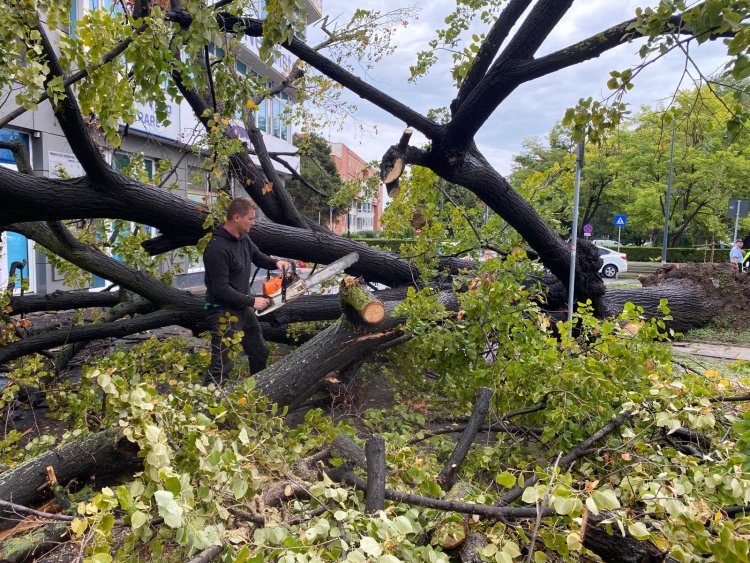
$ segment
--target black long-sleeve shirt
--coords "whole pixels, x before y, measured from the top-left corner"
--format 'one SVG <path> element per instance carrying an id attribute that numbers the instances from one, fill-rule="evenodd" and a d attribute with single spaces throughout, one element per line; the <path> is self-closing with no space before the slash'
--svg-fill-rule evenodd
<path id="1" fill-rule="evenodd" d="M 249 281 L 253 263 L 258 266 L 268 269 L 276 269 L 276 260 L 262 253 L 246 234 L 237 239 L 223 227 L 219 226 L 215 231 L 204 251 L 203 258 L 205 268 L 204 281 L 207 289 L 206 296 L 206 301 L 212 304 L 235 308 L 252 307 L 254 303 L 255 295 L 249 286 Z"/>

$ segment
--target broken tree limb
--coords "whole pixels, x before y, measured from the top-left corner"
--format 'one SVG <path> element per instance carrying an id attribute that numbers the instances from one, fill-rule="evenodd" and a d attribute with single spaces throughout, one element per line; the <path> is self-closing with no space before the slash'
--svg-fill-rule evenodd
<path id="1" fill-rule="evenodd" d="M 393 490 L 385 488 L 385 499 L 393 501 L 438 510 L 478 515 L 490 518 L 502 518 L 511 519 L 536 517 L 538 513 L 537 507 L 517 507 L 499 506 L 453 501 L 447 501 Z M 367 486 L 363 480 L 349 471 L 343 475 L 343 481 L 360 490 L 366 490 Z M 555 514 L 554 509 L 547 508 L 541 512 L 544 518 Z"/>
<path id="2" fill-rule="evenodd" d="M 375 435 L 367 440 L 365 450 L 367 470 L 367 480 L 365 502 L 365 513 L 372 514 L 384 508 L 386 474 L 385 451 L 385 441 L 383 437 L 379 435 Z"/>
<path id="3" fill-rule="evenodd" d="M 349 461 L 353 462 L 356 466 L 366 470 L 367 464 L 365 451 L 360 448 L 350 437 L 344 434 L 340 434 L 334 438 L 331 444 L 331 452 L 333 456 L 338 456 Z"/>
<path id="4" fill-rule="evenodd" d="M 127 440 L 119 429 L 109 429 L 68 444 L 25 462 L 12 469 L 0 474 L 0 499 L 24 506 L 33 505 L 50 494 L 44 489 L 47 482 L 47 466 L 53 466 L 59 483 L 67 483 L 74 479 L 81 483 L 95 475 L 99 482 L 115 476 L 136 471 L 142 467 L 143 460 L 137 456 L 138 447 Z M 7 529 L 13 526 L 17 519 L 12 510 L 3 507 L 0 511 L 0 529 Z"/>
<path id="5" fill-rule="evenodd" d="M 480 427 L 482 421 L 489 411 L 490 403 L 493 395 L 493 391 L 486 387 L 481 387 L 478 392 L 473 411 L 465 430 L 460 437 L 450 458 L 438 476 L 438 482 L 443 490 L 449 490 L 453 487 L 458 472 Z"/>
<path id="6" fill-rule="evenodd" d="M 486 537 L 482 534 L 474 532 L 468 535 L 466 539 L 461 545 L 458 552 L 461 563 L 482 563 L 483 560 L 479 553 L 482 549 L 488 545 Z"/>
<path id="7" fill-rule="evenodd" d="M 341 308 L 351 322 L 363 322 L 372 325 L 379 323 L 385 318 L 385 308 L 382 302 L 376 299 L 373 295 L 366 287 L 362 278 L 358 278 L 351 276 L 347 276 L 341 281 L 339 293 Z"/>
<path id="8" fill-rule="evenodd" d="M 434 529 L 431 535 L 431 543 L 439 545 L 444 549 L 449 550 L 459 547 L 466 539 L 469 532 L 468 515 L 463 514 L 458 522 L 452 513 L 446 513 L 436 518 Z M 466 497 L 472 488 L 470 483 L 465 481 L 458 481 L 445 495 L 444 500 L 450 501 L 459 500 Z"/>
<path id="9" fill-rule="evenodd" d="M 587 453 L 592 444 L 611 433 L 622 425 L 633 413 L 633 411 L 625 411 L 610 420 L 610 422 L 574 448 L 571 452 L 559 459 L 556 465 L 564 471 L 572 463 Z M 502 497 L 496 501 L 495 505 L 500 506 L 509 504 L 521 497 L 525 488 L 531 487 L 538 481 L 539 477 L 536 474 L 525 480 L 524 487 L 515 486 L 507 493 Z"/>
<path id="10" fill-rule="evenodd" d="M 49 294 L 16 296 L 10 298 L 8 314 L 14 315 L 40 311 L 54 311 L 92 307 L 111 307 L 120 302 L 122 296 L 116 292 L 91 292 L 87 290 L 67 291 L 58 290 Z"/>
<path id="11" fill-rule="evenodd" d="M 192 559 L 187 562 L 190 563 L 208 563 L 216 558 L 220 555 L 223 550 L 223 545 L 214 545 L 209 547 Z"/>
<path id="12" fill-rule="evenodd" d="M 413 130 L 407 127 L 404 131 L 397 146 L 393 148 L 393 152 L 390 159 L 383 158 L 381 162 L 381 178 L 386 187 L 389 197 L 395 197 L 398 193 L 400 187 L 399 182 L 400 178 L 403 173 L 406 164 L 405 153 L 409 143 Z"/>

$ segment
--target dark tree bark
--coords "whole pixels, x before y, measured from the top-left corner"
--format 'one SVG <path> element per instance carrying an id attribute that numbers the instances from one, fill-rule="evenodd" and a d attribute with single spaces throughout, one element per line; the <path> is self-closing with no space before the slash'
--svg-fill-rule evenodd
<path id="1" fill-rule="evenodd" d="M 613 525 L 613 533 L 609 534 L 602 522 L 612 515 L 604 511 L 596 515 L 589 513 L 586 526 L 583 532 L 583 545 L 598 555 L 606 563 L 653 563 L 676 562 L 674 558 L 670 557 L 649 541 L 640 541 L 632 537 L 627 530 L 624 536 L 620 532 L 617 526 Z"/>
<path id="2" fill-rule="evenodd" d="M 492 390 L 486 387 L 481 387 L 478 392 L 474 408 L 464 431 L 461 435 L 450 458 L 438 476 L 438 481 L 442 489 L 446 491 L 450 490 L 454 485 L 456 477 L 483 420 L 488 413 L 493 393 Z"/>
<path id="3" fill-rule="evenodd" d="M 119 303 L 122 297 L 118 292 L 90 292 L 86 290 L 76 291 L 64 291 L 58 290 L 52 293 L 36 295 L 14 296 L 10 298 L 8 314 L 16 315 L 40 311 L 56 311 L 94 307 L 112 307 Z"/>
<path id="4" fill-rule="evenodd" d="M 379 435 L 375 435 L 367 440 L 365 449 L 367 470 L 367 487 L 365 501 L 365 513 L 370 514 L 384 509 L 386 475 L 385 450 L 385 441 L 383 437 Z"/>

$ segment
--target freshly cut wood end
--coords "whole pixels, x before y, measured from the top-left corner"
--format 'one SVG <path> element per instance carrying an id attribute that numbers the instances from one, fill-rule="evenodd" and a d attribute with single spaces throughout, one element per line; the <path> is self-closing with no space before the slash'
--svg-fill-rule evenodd
<path id="1" fill-rule="evenodd" d="M 389 184 L 399 179 L 403 172 L 405 164 L 403 158 L 399 158 L 401 157 L 395 159 L 393 166 L 386 176 L 384 180 L 384 184 Z"/>
<path id="2" fill-rule="evenodd" d="M 376 324 L 381 322 L 385 317 L 385 308 L 382 302 L 374 301 L 365 306 L 362 315 L 364 321 L 369 324 Z"/>

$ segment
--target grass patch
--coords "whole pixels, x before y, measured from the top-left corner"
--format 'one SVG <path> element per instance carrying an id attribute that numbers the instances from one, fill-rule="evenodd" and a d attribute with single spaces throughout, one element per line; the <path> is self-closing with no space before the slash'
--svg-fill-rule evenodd
<path id="1" fill-rule="evenodd" d="M 734 344 L 746 344 L 750 345 L 750 330 L 739 331 L 730 328 L 712 325 L 701 328 L 689 330 L 684 335 L 682 339 L 686 340 Z"/>

